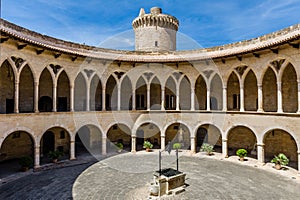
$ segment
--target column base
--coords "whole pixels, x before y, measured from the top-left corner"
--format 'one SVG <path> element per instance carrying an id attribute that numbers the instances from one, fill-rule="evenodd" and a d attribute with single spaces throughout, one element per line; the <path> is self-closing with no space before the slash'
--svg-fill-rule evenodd
<path id="1" fill-rule="evenodd" d="M 131 150 L 131 153 L 136 153 L 136 150 Z"/>
<path id="2" fill-rule="evenodd" d="M 68 160 L 76 160 L 76 157 L 72 157 Z"/>
<path id="3" fill-rule="evenodd" d="M 42 166 L 38 165 L 33 167 L 35 168 L 33 169 L 38 169 Z"/>
<path id="4" fill-rule="evenodd" d="M 263 109 L 258 109 L 257 112 L 264 112 Z"/>

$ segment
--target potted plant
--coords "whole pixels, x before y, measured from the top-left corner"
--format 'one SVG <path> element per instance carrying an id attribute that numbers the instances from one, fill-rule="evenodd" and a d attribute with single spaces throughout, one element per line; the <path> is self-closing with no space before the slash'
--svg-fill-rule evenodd
<path id="1" fill-rule="evenodd" d="M 279 153 L 277 157 L 275 154 L 274 158 L 270 161 L 273 163 L 275 163 L 275 168 L 278 170 L 280 170 L 282 165 L 284 166 L 288 165 L 289 161 L 289 159 L 284 155 L 286 154 L 280 153 Z"/>
<path id="2" fill-rule="evenodd" d="M 63 152 L 56 150 L 54 151 L 50 151 L 48 154 L 48 156 L 52 159 L 53 163 L 56 163 L 58 161 L 59 157 L 63 156 Z"/>
<path id="3" fill-rule="evenodd" d="M 207 143 L 203 143 L 201 147 L 200 151 L 203 151 L 207 153 L 207 155 L 211 156 L 212 154 L 213 156 L 213 150 L 214 152 L 213 147 L 214 146 Z"/>
<path id="4" fill-rule="evenodd" d="M 33 164 L 33 160 L 32 157 L 28 156 L 23 156 L 25 157 L 21 157 L 19 160 L 19 164 L 21 165 L 21 171 L 26 172 L 24 171 L 28 171 L 29 167 Z"/>
<path id="5" fill-rule="evenodd" d="M 144 141 L 143 146 L 144 149 L 145 147 L 146 151 L 146 152 L 150 152 L 150 150 L 153 146 L 153 144 L 152 143 L 148 141 Z"/>
<path id="6" fill-rule="evenodd" d="M 116 144 L 117 150 L 119 153 L 122 152 L 123 148 L 123 144 L 120 142 Z"/>
<path id="7" fill-rule="evenodd" d="M 245 149 L 239 149 L 236 151 L 236 155 L 239 156 L 240 160 L 239 158 L 240 161 L 244 161 L 244 157 L 248 156 L 247 155 L 247 150 Z"/>
<path id="8" fill-rule="evenodd" d="M 182 145 L 179 143 L 174 143 L 173 145 L 173 149 L 180 149 Z"/>

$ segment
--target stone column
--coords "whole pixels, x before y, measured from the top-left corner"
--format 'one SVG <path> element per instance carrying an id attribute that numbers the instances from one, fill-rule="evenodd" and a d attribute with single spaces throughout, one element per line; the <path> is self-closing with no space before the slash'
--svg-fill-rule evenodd
<path id="1" fill-rule="evenodd" d="M 90 111 L 90 86 L 88 82 L 87 86 L 86 95 L 86 111 Z"/>
<path id="2" fill-rule="evenodd" d="M 210 105 L 210 90 L 207 90 L 207 111 L 210 111 L 211 110 Z"/>
<path id="3" fill-rule="evenodd" d="M 136 153 L 136 136 L 132 136 L 131 139 L 131 151 L 132 153 Z"/>
<path id="4" fill-rule="evenodd" d="M 244 112 L 244 85 L 240 84 L 240 112 Z"/>
<path id="5" fill-rule="evenodd" d="M 102 90 L 102 111 L 105 111 L 106 109 L 106 91 L 105 86 Z"/>
<path id="6" fill-rule="evenodd" d="M 136 96 L 135 89 L 133 89 L 132 92 L 132 110 L 136 110 Z"/>
<path id="7" fill-rule="evenodd" d="M 191 153 L 194 154 L 196 153 L 196 148 L 195 137 L 191 137 L 190 140 L 191 138 Z"/>
<path id="8" fill-rule="evenodd" d="M 57 111 L 57 85 L 55 84 L 53 84 L 53 107 L 52 111 L 55 112 Z"/>
<path id="9" fill-rule="evenodd" d="M 148 83 L 147 88 L 147 110 L 150 110 L 150 86 Z"/>
<path id="10" fill-rule="evenodd" d="M 277 111 L 278 113 L 282 113 L 283 112 L 282 105 L 282 91 L 281 86 L 282 86 L 281 82 L 277 82 Z"/>
<path id="11" fill-rule="evenodd" d="M 38 99 L 39 93 L 39 82 L 34 82 L 34 111 L 35 113 L 39 112 L 38 105 L 38 101 L 39 97 Z"/>
<path id="12" fill-rule="evenodd" d="M 227 110 L 227 86 L 224 86 L 223 89 L 223 111 L 226 112 Z"/>
<path id="13" fill-rule="evenodd" d="M 35 169 L 40 167 L 40 146 L 35 146 L 34 151 L 34 167 Z"/>
<path id="14" fill-rule="evenodd" d="M 14 113 L 19 113 L 19 82 L 15 81 L 15 89 L 14 102 L 15 106 L 14 104 Z"/>
<path id="15" fill-rule="evenodd" d="M 120 83 L 118 83 L 117 88 L 117 109 L 118 111 L 121 110 L 121 87 Z"/>
<path id="16" fill-rule="evenodd" d="M 263 112 L 263 97 L 262 88 L 262 84 L 259 84 L 257 85 L 258 89 L 258 108 L 257 112 Z"/>
<path id="17" fill-rule="evenodd" d="M 161 150 L 165 150 L 165 136 L 161 136 Z"/>
<path id="18" fill-rule="evenodd" d="M 265 159 L 264 154 L 265 156 L 264 151 L 264 144 L 257 144 L 257 158 L 260 163 L 264 163 L 265 161 Z"/>
<path id="19" fill-rule="evenodd" d="M 72 160 L 76 159 L 75 154 L 75 141 L 72 141 L 71 139 L 70 144 L 70 160 Z"/>
<path id="20" fill-rule="evenodd" d="M 179 91 L 180 93 L 179 88 L 180 87 L 176 85 L 176 110 L 179 111 L 180 109 L 180 105 L 179 107 L 180 103 L 180 96 Z"/>
<path id="21" fill-rule="evenodd" d="M 298 174 L 300 177 L 300 149 L 298 152 Z M 299 145 L 298 144 L 298 146 L 299 146 Z"/>
<path id="22" fill-rule="evenodd" d="M 163 86 L 161 86 L 161 109 L 162 111 L 165 110 L 165 87 Z"/>
<path id="23" fill-rule="evenodd" d="M 191 111 L 194 111 L 195 109 L 195 88 L 193 87 L 191 87 Z"/>
<path id="24" fill-rule="evenodd" d="M 70 85 L 70 111 L 73 112 L 74 112 L 74 85 Z"/>
<path id="25" fill-rule="evenodd" d="M 222 154 L 224 158 L 227 158 L 228 156 L 228 150 L 227 143 L 227 139 L 222 139 Z"/>
<path id="26" fill-rule="evenodd" d="M 298 113 L 300 113 L 300 80 L 298 80 Z"/>
<path id="27" fill-rule="evenodd" d="M 106 137 L 102 137 L 102 155 L 106 155 L 107 153 L 107 138 Z"/>

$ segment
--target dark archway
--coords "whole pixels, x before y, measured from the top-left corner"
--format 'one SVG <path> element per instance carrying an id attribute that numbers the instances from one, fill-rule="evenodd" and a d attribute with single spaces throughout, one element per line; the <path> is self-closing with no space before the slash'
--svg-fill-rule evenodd
<path id="1" fill-rule="evenodd" d="M 218 74 L 215 74 L 214 78 L 211 80 L 210 87 L 210 95 L 211 107 L 210 105 L 211 110 L 222 110 L 223 102 L 223 93 L 222 89 L 223 85 L 221 79 Z"/>
<path id="2" fill-rule="evenodd" d="M 176 85 L 174 79 L 171 77 L 170 76 L 167 80 L 165 88 L 165 109 L 168 110 L 175 110 L 176 108 Z"/>
<path id="3" fill-rule="evenodd" d="M 15 87 L 14 89 L 15 84 L 14 83 L 15 81 L 14 74 L 13 70 L 11 66 L 7 60 L 5 60 L 2 64 L 0 68 L 0 89 L 1 93 L 0 98 L 0 113 L 2 114 L 9 113 L 13 113 L 14 111 L 15 106 L 14 105 L 14 98 L 15 91 L 14 93 Z"/>
<path id="4" fill-rule="evenodd" d="M 19 93 L 19 111 L 22 112 L 33 112 L 34 110 L 34 81 L 32 72 L 28 65 L 26 65 L 22 70 L 21 74 L 20 74 Z"/>
<path id="5" fill-rule="evenodd" d="M 179 96 L 180 110 L 190 110 L 191 108 L 191 85 L 189 79 L 188 80 L 187 76 L 184 76 L 180 83 L 179 90 Z"/>
<path id="6" fill-rule="evenodd" d="M 160 82 L 156 76 L 151 82 L 150 85 L 150 109 L 153 110 L 160 110 L 161 108 L 161 86 Z"/>
<path id="7" fill-rule="evenodd" d="M 273 70 L 269 67 L 265 73 L 263 80 L 262 88 L 263 92 L 263 110 L 267 112 L 276 112 L 277 110 L 277 81 L 276 76 Z"/>
<path id="8" fill-rule="evenodd" d="M 143 145 L 144 141 L 148 141 L 152 143 L 153 145 L 153 149 L 160 149 L 161 147 L 161 134 L 159 129 L 155 124 L 151 123 L 144 123 L 146 124 L 142 124 L 137 130 L 137 142 L 136 150 L 138 151 L 143 149 Z"/>
<path id="9" fill-rule="evenodd" d="M 91 83 L 90 84 L 90 110 L 93 111 L 101 111 L 102 109 L 102 85 L 100 80 L 98 76 L 96 74 L 92 79 Z"/>
<path id="10" fill-rule="evenodd" d="M 282 77 L 282 104 L 283 112 L 285 112 L 296 113 L 298 109 L 298 91 L 297 76 L 296 72 L 294 68 L 291 64 L 288 64 L 288 65 L 284 70 Z"/>
<path id="11" fill-rule="evenodd" d="M 106 105 L 106 110 L 117 110 L 118 95 L 118 91 L 117 82 L 115 78 L 111 75 L 107 81 L 106 86 L 106 101 L 105 99 Z"/>
<path id="12" fill-rule="evenodd" d="M 246 111 L 257 111 L 258 107 L 258 89 L 256 76 L 252 70 L 250 70 L 247 75 L 244 81 L 244 106 Z"/>
<path id="13" fill-rule="evenodd" d="M 196 145 L 196 152 L 199 152 L 203 143 L 206 143 L 214 146 L 214 151 L 217 152 L 221 153 L 222 151 L 222 138 L 221 133 L 218 128 L 214 126 L 209 124 L 207 124 L 200 126 L 197 130 L 195 139 Z"/>
<path id="14" fill-rule="evenodd" d="M 195 108 L 197 110 L 205 110 L 207 109 L 206 105 L 207 97 L 207 88 L 206 83 L 204 79 L 200 74 L 195 84 L 195 97 L 196 95 Z"/>
<path id="15" fill-rule="evenodd" d="M 146 110 L 147 106 L 147 85 L 143 77 L 140 77 L 137 82 L 136 85 L 136 110 Z"/>
<path id="16" fill-rule="evenodd" d="M 132 85 L 130 79 L 126 75 L 122 81 L 121 86 L 121 103 L 120 101 L 121 106 L 121 110 L 132 110 L 132 92 Z"/>
<path id="17" fill-rule="evenodd" d="M 86 101 L 87 101 L 86 92 L 87 89 L 86 82 L 82 73 L 79 73 L 75 80 L 74 97 L 74 107 L 75 111 L 86 111 L 87 106 Z"/>
<path id="18" fill-rule="evenodd" d="M 230 110 L 234 110 L 236 111 L 240 109 L 240 85 L 239 80 L 237 76 L 234 72 L 232 72 L 228 80 L 227 85 L 227 108 L 230 112 Z"/>
<path id="19" fill-rule="evenodd" d="M 69 111 L 70 109 L 70 82 L 68 77 L 65 71 L 62 71 L 60 75 L 59 76 L 57 83 L 57 111 L 60 112 Z"/>
<path id="20" fill-rule="evenodd" d="M 130 152 L 131 150 L 131 132 L 129 128 L 126 125 L 122 124 L 116 124 L 112 126 L 111 126 L 107 133 L 107 146 L 108 152 L 116 152 L 116 144 L 118 143 L 122 143 L 125 150 Z"/>
<path id="21" fill-rule="evenodd" d="M 182 149 L 190 149 L 191 146 L 190 141 L 190 133 L 188 127 L 183 124 L 179 123 L 176 123 L 169 125 L 165 132 L 165 145 L 168 145 L 169 141 L 172 144 L 176 143 L 180 143 L 182 147 Z"/>
<path id="22" fill-rule="evenodd" d="M 50 73 L 47 68 L 45 68 L 42 73 L 39 80 L 39 105 L 38 105 L 40 113 L 41 112 L 51 112 L 53 107 L 53 81 Z M 51 100 L 51 104 L 50 102 Z"/>

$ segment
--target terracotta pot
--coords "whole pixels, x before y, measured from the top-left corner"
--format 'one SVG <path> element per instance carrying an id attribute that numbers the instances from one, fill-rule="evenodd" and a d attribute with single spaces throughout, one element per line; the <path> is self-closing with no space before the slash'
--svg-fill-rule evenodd
<path id="1" fill-rule="evenodd" d="M 146 148 L 146 152 L 151 152 L 151 149 L 150 148 Z"/>
<path id="2" fill-rule="evenodd" d="M 281 168 L 281 165 L 279 164 L 275 164 L 275 168 L 278 170 L 282 169 Z"/>
<path id="3" fill-rule="evenodd" d="M 240 161 L 244 161 L 244 157 L 240 157 L 239 159 Z"/>
<path id="4" fill-rule="evenodd" d="M 57 163 L 58 161 L 58 159 L 53 159 L 52 161 L 53 163 Z"/>

